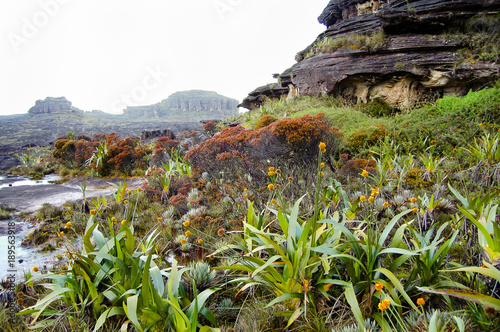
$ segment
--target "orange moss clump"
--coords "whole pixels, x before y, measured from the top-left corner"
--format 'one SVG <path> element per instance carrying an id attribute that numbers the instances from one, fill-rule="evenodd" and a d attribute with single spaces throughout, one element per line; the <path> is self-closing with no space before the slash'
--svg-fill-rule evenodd
<path id="1" fill-rule="evenodd" d="M 274 117 L 270 115 L 265 115 L 263 116 L 262 116 L 255 126 L 255 128 L 256 130 L 267 126 L 276 121 L 278 120 Z"/>

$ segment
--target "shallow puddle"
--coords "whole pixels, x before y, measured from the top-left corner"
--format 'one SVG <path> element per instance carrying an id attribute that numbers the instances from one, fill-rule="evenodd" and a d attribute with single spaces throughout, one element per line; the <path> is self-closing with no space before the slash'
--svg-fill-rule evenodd
<path id="1" fill-rule="evenodd" d="M 64 249 L 58 249 L 54 251 L 45 253 L 39 252 L 37 248 L 27 247 L 22 246 L 23 239 L 36 229 L 28 222 L 12 220 L 0 221 L 0 279 L 4 279 L 8 274 L 15 273 L 17 282 L 24 279 L 34 266 L 38 266 L 42 273 L 46 270 L 51 270 L 58 260 L 57 255 L 64 253 Z M 8 255 L 9 244 L 8 239 L 8 222 L 16 222 L 15 258 L 11 265 L 9 262 Z"/>
<path id="2" fill-rule="evenodd" d="M 32 180 L 28 178 L 24 177 L 10 176 L 0 176 L 0 189 L 9 187 L 28 186 L 47 185 L 54 184 L 58 184 L 65 180 L 64 178 L 58 175 L 46 175 L 43 179 L 37 180 Z"/>

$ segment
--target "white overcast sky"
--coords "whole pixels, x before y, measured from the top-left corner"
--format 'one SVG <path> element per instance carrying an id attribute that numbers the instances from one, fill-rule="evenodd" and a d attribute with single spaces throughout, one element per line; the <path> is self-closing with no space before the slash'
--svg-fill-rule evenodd
<path id="1" fill-rule="evenodd" d="M 160 102 L 174 92 L 193 89 L 211 90 L 241 101 L 254 88 L 274 81 L 271 74 L 280 73 L 295 63 L 295 54 L 310 44 L 326 28 L 316 20 L 329 0 L 104 0 L 0 0 L 0 115 L 26 113 L 38 98 L 65 96 L 78 108 L 88 111 L 96 109 L 117 114 L 127 105 L 146 105 Z"/>

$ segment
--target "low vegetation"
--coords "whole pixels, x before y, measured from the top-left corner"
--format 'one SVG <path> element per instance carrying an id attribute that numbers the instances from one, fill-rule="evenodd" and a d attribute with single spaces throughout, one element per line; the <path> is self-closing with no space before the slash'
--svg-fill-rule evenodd
<path id="1" fill-rule="evenodd" d="M 20 313 L 9 327 L 16 331 L 52 331 L 54 326 L 67 331 L 413 331 L 499 331 L 500 233 L 498 208 L 500 184 L 500 84 L 462 97 L 447 97 L 404 112 L 388 109 L 384 104 L 348 105 L 328 97 L 270 101 L 259 109 L 240 116 L 241 125 L 216 131 L 216 126 L 208 125 L 204 133 L 211 137 L 199 144 L 186 145 L 184 138 L 192 139 L 194 134 L 185 135 L 177 141 L 162 139 L 149 143 L 107 136 L 84 139 L 61 138 L 52 155 L 68 169 L 98 175 L 143 173 L 147 183 L 138 190 L 128 190 L 126 179 L 113 190 L 113 195 L 80 203 L 68 203 L 60 209 L 45 206 L 36 216 L 41 225 L 36 244 L 42 247 L 52 246 L 59 254 L 59 266 L 47 272 L 36 266 L 14 293 Z M 166 156 L 153 166 L 149 161 L 156 155 Z"/>

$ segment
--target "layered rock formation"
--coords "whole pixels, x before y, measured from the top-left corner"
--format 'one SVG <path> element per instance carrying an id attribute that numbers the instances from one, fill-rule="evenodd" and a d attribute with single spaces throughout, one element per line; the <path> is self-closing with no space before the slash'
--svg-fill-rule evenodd
<path id="1" fill-rule="evenodd" d="M 64 97 L 55 98 L 53 97 L 48 97 L 44 100 L 37 100 L 34 107 L 29 109 L 28 113 L 33 115 L 40 114 L 58 114 L 69 113 L 74 112 L 79 110 L 73 107 L 71 102 Z"/>
<path id="2" fill-rule="evenodd" d="M 183 91 L 174 93 L 166 99 L 154 105 L 132 107 L 128 107 L 124 111 L 124 115 L 131 117 L 164 118 L 178 118 L 187 117 L 190 119 L 196 118 L 197 120 L 212 119 L 225 119 L 229 117 L 238 115 L 238 108 L 237 110 L 238 101 L 218 94 L 211 91 L 191 90 L 189 91 Z"/>
<path id="3" fill-rule="evenodd" d="M 250 93 L 240 106 L 250 109 L 257 107 L 268 97 L 279 98 L 300 94 L 313 96 L 332 95 L 354 102 L 368 102 L 377 98 L 400 108 L 408 108 L 418 102 L 452 94 L 461 95 L 472 89 L 479 89 L 499 78 L 500 0 L 331 0 L 318 20 L 328 28 L 313 43 L 297 55 L 297 63 L 279 76 L 279 83 L 262 87 Z"/>

